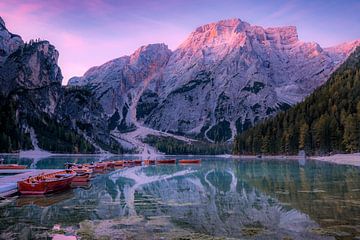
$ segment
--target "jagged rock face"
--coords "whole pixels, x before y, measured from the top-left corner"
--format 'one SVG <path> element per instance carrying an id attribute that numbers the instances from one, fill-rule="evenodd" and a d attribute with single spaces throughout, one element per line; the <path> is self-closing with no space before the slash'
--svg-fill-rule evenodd
<path id="1" fill-rule="evenodd" d="M 347 42 L 331 47 L 323 49 L 335 60 L 335 63 L 340 63 L 342 62 L 348 57 L 349 53 L 353 52 L 357 46 L 360 46 L 360 40 L 357 40 L 353 41 Z"/>
<path id="2" fill-rule="evenodd" d="M 5 23 L 1 17 L 0 18 L 0 66 L 4 63 L 7 57 L 18 49 L 18 47 L 23 45 L 23 41 L 20 36 L 13 34 L 6 29 Z"/>
<path id="3" fill-rule="evenodd" d="M 200 136 L 210 140 L 221 141 L 231 139 L 236 133 L 244 130 L 255 122 L 300 101 L 317 87 L 323 84 L 340 63 L 347 57 L 360 42 L 356 41 L 329 48 L 323 49 L 316 43 L 308 43 L 300 41 L 295 27 L 264 28 L 251 25 L 238 19 L 231 19 L 205 25 L 198 28 L 172 53 L 163 45 L 150 45 L 140 49 L 130 57 L 123 57 L 109 62 L 99 67 L 91 68 L 83 77 L 70 79 L 69 85 L 91 85 L 108 114 L 118 113 L 117 119 L 125 119 L 131 104 L 136 104 L 136 117 L 150 127 L 163 131 Z M 155 49 L 148 52 L 143 49 Z M 130 123 L 135 118 L 126 120 Z"/>
<path id="4" fill-rule="evenodd" d="M 34 42 L 30 44 L 22 44 L 12 53 L 8 56 L 0 67 L 0 105 L 1 111 L 6 111 L 7 106 L 12 106 L 10 111 L 6 114 L 1 114 L 1 122 L 11 124 L 11 127 L 5 125 L 0 127 L 0 135 L 9 139 L 9 141 L 1 144 L 8 147 L 8 151 L 12 151 L 22 149 L 28 149 L 36 146 L 28 138 L 30 130 L 33 126 L 29 123 L 37 123 L 42 122 L 45 118 L 52 119 L 56 117 L 55 110 L 58 100 L 61 95 L 61 83 L 62 77 L 61 72 L 57 64 L 58 53 L 53 46 L 46 41 Z M 10 49 L 6 44 L 3 49 Z"/>
<path id="5" fill-rule="evenodd" d="M 317 87 L 324 83 L 330 74 L 346 57 L 354 48 L 355 44 L 350 44 L 344 48 L 322 49 L 317 43 L 305 43 L 299 40 L 295 27 L 267 28 L 252 26 L 245 22 L 235 19 L 206 25 L 199 28 L 173 53 L 164 71 L 163 82 L 159 91 L 160 103 L 150 114 L 145 121 L 151 127 L 165 131 L 170 131 L 196 134 L 202 131 L 214 140 L 220 140 L 216 136 L 216 132 L 223 131 L 233 136 L 239 131 L 250 124 L 288 106 L 300 101 Z"/>
<path id="6" fill-rule="evenodd" d="M 62 76 L 61 71 L 57 64 L 58 55 L 59 55 L 55 47 L 46 41 L 42 41 L 29 44 L 25 44 L 21 46 L 13 53 L 8 57 L 1 68 L 0 75 L 0 79 L 2 88 L 1 90 L 3 95 L 7 95 L 12 91 L 19 89 L 34 89 L 46 87 L 54 84 L 61 86 Z"/>
<path id="7" fill-rule="evenodd" d="M 61 94 L 61 87 L 62 75 L 59 66 L 57 65 L 58 53 L 54 46 L 46 41 L 42 41 L 29 44 L 20 45 L 17 50 L 8 56 L 3 64 L 0 68 L 0 76 L 1 94 L 2 96 L 12 98 L 18 102 L 18 111 L 22 114 L 34 116 L 39 116 L 43 113 L 53 115 L 58 101 Z"/>
<path id="8" fill-rule="evenodd" d="M 76 77 L 69 80 L 69 85 L 85 86 L 84 85 L 90 86 L 92 90 L 96 93 L 96 96 L 102 105 L 106 113 L 110 116 L 114 116 L 118 122 L 125 126 L 131 121 L 129 114 L 129 107 L 140 89 L 144 88 L 150 80 L 158 79 L 162 69 L 169 59 L 171 52 L 165 44 L 153 44 L 139 48 L 135 53 L 130 56 L 126 56 L 113 60 L 98 67 L 94 67 L 88 70 L 83 77 Z"/>
<path id="9" fill-rule="evenodd" d="M 59 54 L 55 47 L 47 41 L 30 41 L 30 43 L 23 43 L 20 37 L 10 34 L 6 29 L 2 19 L 0 19 L 0 52 L 6 53 L 0 61 L 0 79 L 0 108 L 5 107 L 6 104 L 11 104 L 16 108 L 14 116 L 7 116 L 14 124 L 21 134 L 26 135 L 30 128 L 34 128 L 35 134 L 44 129 L 39 129 L 38 122 L 42 122 L 46 125 L 52 125 L 54 131 L 67 131 L 72 134 L 82 135 L 87 140 L 91 142 L 95 145 L 97 144 L 117 153 L 121 152 L 121 146 L 111 139 L 108 128 L 107 122 L 103 120 L 105 114 L 102 107 L 94 96 L 92 92 L 85 88 L 65 88 L 61 86 L 62 78 L 61 70 L 57 63 Z M 12 133 L 0 131 L 0 133 L 10 137 L 16 142 L 19 137 Z M 52 140 L 56 141 L 59 136 L 55 132 Z"/>
<path id="10" fill-rule="evenodd" d="M 101 148 L 118 153 L 121 153 L 122 147 L 118 144 L 110 137 L 110 133 L 108 128 L 108 124 L 105 120 L 106 116 L 102 107 L 96 99 L 92 91 L 83 87 L 66 87 L 60 90 L 61 96 L 55 109 L 56 119 L 60 122 L 68 126 L 75 131 L 82 133 L 87 140 L 97 145 L 101 145 Z"/>

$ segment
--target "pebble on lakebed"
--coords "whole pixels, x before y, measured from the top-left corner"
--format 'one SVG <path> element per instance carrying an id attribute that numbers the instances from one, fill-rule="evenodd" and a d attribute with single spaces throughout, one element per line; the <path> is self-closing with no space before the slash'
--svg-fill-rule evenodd
<path id="1" fill-rule="evenodd" d="M 146 219 L 138 216 L 131 216 L 127 218 L 114 220 L 106 220 L 84 221 L 80 223 L 80 228 L 77 232 L 77 234 L 82 240 L 93 239 L 113 239 L 116 235 L 116 239 L 182 239 L 193 240 L 197 239 L 202 240 L 219 240 L 225 238 L 219 237 L 215 237 L 205 234 L 195 233 L 187 229 L 181 229 L 173 225 L 169 220 L 168 216 L 149 218 Z"/>

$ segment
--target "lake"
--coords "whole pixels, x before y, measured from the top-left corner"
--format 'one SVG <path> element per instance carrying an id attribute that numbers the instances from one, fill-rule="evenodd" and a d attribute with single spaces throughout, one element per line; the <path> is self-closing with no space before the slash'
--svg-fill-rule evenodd
<path id="1" fill-rule="evenodd" d="M 166 165 L 135 167 L 96 175 L 88 185 L 43 197 L 29 197 L 17 196 L 0 201 L 0 239 L 48 239 L 50 235 L 55 233 L 68 234 L 76 234 L 86 239 L 174 239 L 215 239 L 212 237 L 243 239 L 349 239 L 360 238 L 360 168 L 314 161 L 302 161 L 278 159 L 269 160 L 261 159 L 237 159 L 201 156 L 202 161 L 201 165 Z M 5 156 L 6 162 L 25 164 L 34 168 L 63 168 L 65 162 L 85 163 L 99 160 L 98 156 L 75 157 L 71 156 L 52 157 L 36 160 Z M 123 157 L 112 157 L 112 159 L 126 159 Z M 175 156 L 179 159 L 191 157 Z"/>

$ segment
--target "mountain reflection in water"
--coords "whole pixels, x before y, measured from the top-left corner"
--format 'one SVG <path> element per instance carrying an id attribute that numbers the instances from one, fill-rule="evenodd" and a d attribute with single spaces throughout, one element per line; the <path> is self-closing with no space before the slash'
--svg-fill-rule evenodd
<path id="1" fill-rule="evenodd" d="M 70 191 L 36 199 L 19 198 L 0 206 L 0 232 L 12 233 L 17 238 L 27 229 L 38 229 L 34 232 L 48 231 L 55 224 L 66 226 L 76 226 L 86 220 L 102 220 L 143 218 L 145 222 L 158 217 L 166 218 L 174 228 L 185 229 L 192 232 L 224 237 L 259 239 L 282 239 L 288 237 L 294 239 L 349 239 L 360 235 L 359 223 L 360 209 L 360 172 L 358 168 L 320 163 L 312 161 L 300 164 L 295 161 L 273 160 L 246 160 L 236 161 L 218 158 L 204 158 L 201 165 L 166 165 L 129 168 L 97 176 L 92 180 L 90 188 L 77 188 Z M 56 168 L 65 161 L 89 162 L 95 160 L 91 158 L 44 159 L 37 162 L 36 167 Z M 122 225 L 118 228 L 126 228 L 128 225 Z"/>

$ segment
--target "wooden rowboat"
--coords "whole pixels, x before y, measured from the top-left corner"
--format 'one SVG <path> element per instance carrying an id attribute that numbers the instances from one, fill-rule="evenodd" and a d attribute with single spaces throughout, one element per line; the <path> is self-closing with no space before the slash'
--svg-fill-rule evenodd
<path id="1" fill-rule="evenodd" d="M 106 163 L 102 163 L 98 162 L 100 163 L 96 163 L 94 168 L 94 172 L 97 173 L 102 173 L 106 171 L 107 169 L 107 165 Z"/>
<path id="2" fill-rule="evenodd" d="M 77 182 L 87 182 L 89 181 L 91 177 L 91 173 L 77 173 L 75 177 L 73 178 L 72 183 Z"/>
<path id="3" fill-rule="evenodd" d="M 64 190 L 70 187 L 72 181 L 76 175 L 75 171 L 69 170 L 60 171 L 48 174 L 41 174 L 37 176 L 28 178 L 17 183 L 19 192 L 24 195 L 40 195 L 58 191 Z"/>
<path id="4" fill-rule="evenodd" d="M 147 165 L 153 165 L 157 162 L 154 160 L 144 160 L 144 164 Z"/>
<path id="5" fill-rule="evenodd" d="M 135 166 L 141 166 L 142 164 L 142 160 L 135 160 L 133 161 Z"/>
<path id="6" fill-rule="evenodd" d="M 75 165 L 70 168 L 70 169 L 74 171 L 78 174 L 83 173 L 87 173 L 91 174 L 93 173 L 93 169 L 90 168 L 86 166 L 82 165 Z"/>
<path id="7" fill-rule="evenodd" d="M 108 165 L 109 167 L 114 168 L 115 166 L 115 161 L 110 161 Z"/>
<path id="8" fill-rule="evenodd" d="M 114 161 L 114 168 L 122 168 L 124 165 L 124 161 L 122 160 L 116 160 L 118 161 Z"/>
<path id="9" fill-rule="evenodd" d="M 93 163 L 89 163 L 85 164 L 82 164 L 82 166 L 86 167 L 93 170 L 95 169 L 95 164 Z"/>
<path id="10" fill-rule="evenodd" d="M 200 164 L 201 162 L 201 160 L 199 159 L 181 159 L 183 160 L 179 160 L 179 164 Z"/>
<path id="11" fill-rule="evenodd" d="M 127 167 L 133 167 L 134 166 L 134 162 L 130 160 L 125 160 L 124 163 L 124 165 L 122 166 Z"/>
<path id="12" fill-rule="evenodd" d="M 174 159 L 164 159 L 162 160 L 158 160 L 157 159 L 156 164 L 176 164 L 176 160 Z"/>
<path id="13" fill-rule="evenodd" d="M 71 167 L 72 172 L 73 171 L 76 172 L 76 175 L 73 180 L 73 184 L 75 182 L 88 182 L 92 176 L 93 170 L 94 169 L 91 169 L 82 165 L 75 165 Z"/>
<path id="14" fill-rule="evenodd" d="M 0 169 L 3 169 L 1 170 L 6 169 L 25 169 L 28 167 L 24 165 L 12 164 L 0 164 Z"/>
<path id="15" fill-rule="evenodd" d="M 115 165 L 115 162 L 113 161 L 107 161 L 102 163 L 106 163 L 107 165 L 107 169 L 113 169 Z"/>
<path id="16" fill-rule="evenodd" d="M 122 169 L 124 166 L 124 161 L 122 160 L 117 160 L 115 161 L 114 162 L 114 169 Z"/>

